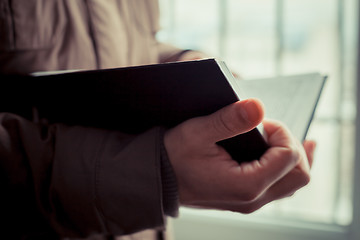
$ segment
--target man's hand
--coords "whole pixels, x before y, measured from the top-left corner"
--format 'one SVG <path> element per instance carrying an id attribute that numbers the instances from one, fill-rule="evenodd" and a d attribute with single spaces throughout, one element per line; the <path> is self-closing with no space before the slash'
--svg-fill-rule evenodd
<path id="1" fill-rule="evenodd" d="M 209 58 L 209 56 L 202 52 L 198 51 L 190 50 L 192 51 L 188 51 L 182 54 L 177 61 L 187 61 L 198 60 L 202 59 Z"/>
<path id="2" fill-rule="evenodd" d="M 272 121 L 263 121 L 264 111 L 262 103 L 255 99 L 247 99 L 228 106 L 210 115 L 191 119 L 166 132 L 164 142 L 178 181 L 180 201 L 182 205 L 197 207 L 228 210 L 244 213 L 253 212 L 269 202 L 291 195 L 309 182 L 310 177 L 309 172 L 312 162 L 315 143 L 310 141 L 305 142 L 303 146 L 294 138 L 285 126 L 278 122 Z M 262 121 L 268 136 L 268 143 L 270 147 L 260 159 L 240 164 L 233 160 L 225 150 L 215 143 L 219 141 L 249 131 L 258 125 Z"/>

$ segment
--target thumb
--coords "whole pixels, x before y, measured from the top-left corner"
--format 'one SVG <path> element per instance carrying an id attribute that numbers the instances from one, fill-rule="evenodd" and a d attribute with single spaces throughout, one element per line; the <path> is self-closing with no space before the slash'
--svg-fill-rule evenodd
<path id="1" fill-rule="evenodd" d="M 202 127 L 203 131 L 201 131 L 205 141 L 217 142 L 249 131 L 256 127 L 259 123 L 260 124 L 264 117 L 264 107 L 261 101 L 255 98 L 252 98 L 240 101 L 239 101 L 232 104 L 221 109 L 214 113 L 203 118 L 203 122 Z"/>

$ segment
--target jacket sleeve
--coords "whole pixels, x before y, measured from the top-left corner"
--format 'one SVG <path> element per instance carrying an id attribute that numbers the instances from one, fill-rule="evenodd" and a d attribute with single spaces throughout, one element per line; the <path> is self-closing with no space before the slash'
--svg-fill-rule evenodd
<path id="1" fill-rule="evenodd" d="M 1 208 L 5 208 L 9 216 L 3 215 L 2 217 L 9 217 L 9 226 L 15 221 L 19 230 L 22 221 L 33 229 L 40 228 L 39 224 L 46 224 L 58 234 L 65 236 L 86 236 L 93 233 L 109 233 L 119 235 L 127 234 L 150 228 L 162 228 L 164 224 L 164 214 L 162 188 L 161 169 L 169 169 L 169 166 L 161 167 L 162 157 L 162 128 L 154 128 L 140 135 L 134 136 L 126 135 L 120 132 L 75 126 L 71 127 L 60 124 L 36 124 L 16 115 L 8 113 L 0 113 L 0 142 L 1 186 L 5 193 L 2 200 Z M 28 223 L 26 213 L 39 212 L 39 221 L 34 224 L 34 217 Z M 172 213 L 177 212 L 176 205 L 172 204 Z M 170 190 L 175 185 L 170 185 Z M 32 206 L 35 210 L 29 210 Z"/>
<path id="2" fill-rule="evenodd" d="M 162 42 L 158 42 L 157 44 L 158 46 L 159 62 L 161 63 L 177 61 L 183 53 L 184 53 L 190 50 L 187 50 L 181 49 L 170 44 Z"/>

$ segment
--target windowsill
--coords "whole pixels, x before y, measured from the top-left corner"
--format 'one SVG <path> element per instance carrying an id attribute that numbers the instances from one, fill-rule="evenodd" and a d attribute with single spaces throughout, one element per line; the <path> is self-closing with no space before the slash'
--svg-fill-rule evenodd
<path id="1" fill-rule="evenodd" d="M 233 239 L 238 239 L 240 235 L 242 239 L 261 239 L 257 237 L 261 237 L 267 239 L 271 239 L 272 234 L 276 233 L 277 239 L 310 239 L 314 240 L 321 239 L 347 239 L 343 237 L 349 233 L 349 226 L 343 226 L 335 224 L 331 224 L 297 220 L 281 217 L 254 215 L 246 215 L 208 210 L 197 210 L 186 208 L 181 208 L 180 217 L 174 220 L 176 239 L 180 240 L 185 239 L 219 239 L 220 235 L 224 239 L 228 240 Z"/>

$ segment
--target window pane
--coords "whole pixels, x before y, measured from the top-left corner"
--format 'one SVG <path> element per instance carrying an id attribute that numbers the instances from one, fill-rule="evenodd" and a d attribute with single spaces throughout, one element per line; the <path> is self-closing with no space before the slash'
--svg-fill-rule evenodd
<path id="1" fill-rule="evenodd" d="M 276 36 L 274 31 L 276 22 L 276 8 L 275 1 L 263 0 L 259 1 L 243 0 L 245 1 L 232 0 L 228 0 L 226 7 L 226 26 L 227 28 L 225 46 L 225 50 L 222 56 L 230 67 L 244 78 L 252 78 L 266 76 L 271 76 L 275 74 L 274 62 L 276 55 Z"/>
<path id="2" fill-rule="evenodd" d="M 187 0 L 183 1 L 169 1 L 163 0 L 162 11 L 168 19 L 171 24 L 164 22 L 163 27 L 171 25 L 171 29 L 163 29 L 166 30 L 160 33 L 160 38 L 166 41 L 170 41 L 174 44 L 180 47 L 200 50 L 206 52 L 208 52 L 213 55 L 219 55 L 219 39 L 218 35 L 219 25 L 219 10 L 218 0 L 199 0 L 191 1 Z M 170 12 L 172 15 L 168 16 Z"/>
<path id="3" fill-rule="evenodd" d="M 340 63 L 341 59 L 340 44 L 341 37 L 339 34 L 338 17 L 339 13 L 343 9 L 338 9 L 337 0 L 321 0 L 316 2 L 309 0 L 294 0 L 290 1 L 284 1 L 284 8 L 283 12 L 284 16 L 284 25 L 283 37 L 284 41 L 282 63 L 282 74 L 291 74 L 301 72 L 306 72 L 319 71 L 329 76 L 325 89 L 325 93 L 322 97 L 320 106 L 317 115 L 336 117 L 339 109 L 339 101 L 341 85 L 340 81 L 341 67 Z"/>

